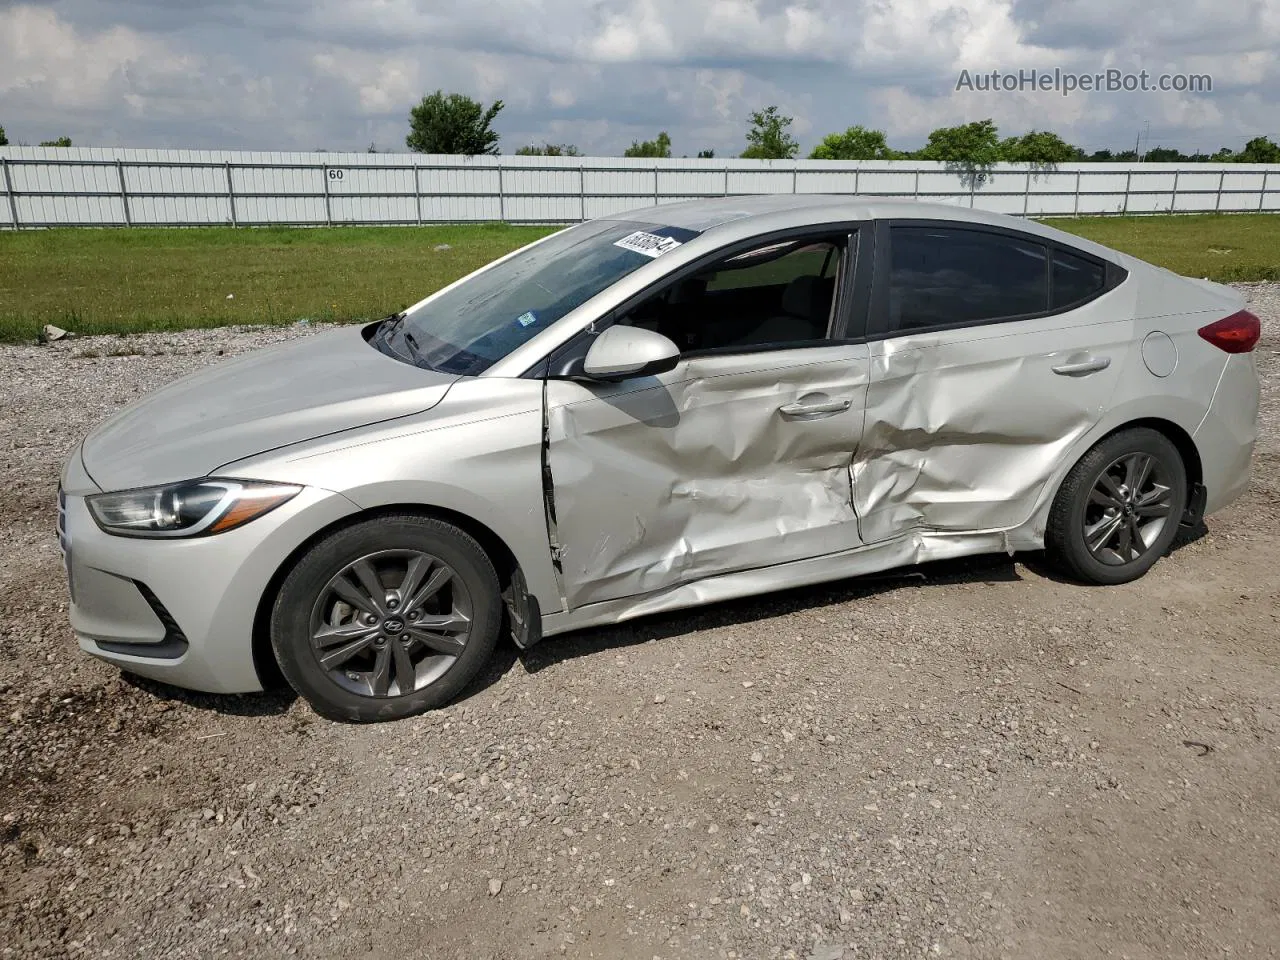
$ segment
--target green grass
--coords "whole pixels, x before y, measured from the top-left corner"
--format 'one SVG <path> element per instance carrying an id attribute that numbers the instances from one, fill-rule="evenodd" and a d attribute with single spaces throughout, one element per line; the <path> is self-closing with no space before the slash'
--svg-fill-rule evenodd
<path id="1" fill-rule="evenodd" d="M 47 322 L 82 334 L 135 332 L 246 323 L 288 323 L 300 318 L 339 321 L 373 318 L 395 312 L 471 270 L 553 229 L 495 224 L 470 226 L 317 228 L 67 229 L 0 233 L 0 341 L 30 341 Z M 1280 280 L 1280 215 L 1255 215 L 1053 219 L 1050 224 L 1188 275 L 1222 280 Z"/>
<path id="2" fill-rule="evenodd" d="M 380 317 L 395 312 L 494 258 L 550 232 L 550 228 L 517 227 L 497 224 L 470 226 L 234 229 L 219 227 L 206 228 L 64 229 L 0 233 L 0 341 L 32 340 L 46 322 L 84 334 L 167 330 L 235 324 L 286 323 L 305 317 L 326 322 Z"/>
<path id="3" fill-rule="evenodd" d="M 1240 281 L 1280 280 L 1280 214 L 1237 214 L 1233 215 L 1196 215 L 1129 217 L 1059 218 L 1043 221 L 1049 225 L 1119 250 L 1184 275 L 1223 282 Z"/>

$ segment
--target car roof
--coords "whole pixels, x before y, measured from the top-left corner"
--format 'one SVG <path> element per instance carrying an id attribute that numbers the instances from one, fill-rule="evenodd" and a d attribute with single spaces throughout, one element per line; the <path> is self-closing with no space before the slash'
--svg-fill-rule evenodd
<path id="1" fill-rule="evenodd" d="M 715 234 L 718 241 L 730 242 L 770 231 L 814 224 L 882 219 L 922 219 L 955 221 L 959 224 L 986 225 L 1014 230 L 1052 240 L 1122 263 L 1137 262 L 1115 250 L 1031 220 L 959 205 L 885 197 L 814 194 L 774 194 L 712 198 L 653 205 L 609 216 L 601 219 L 640 222 Z"/>

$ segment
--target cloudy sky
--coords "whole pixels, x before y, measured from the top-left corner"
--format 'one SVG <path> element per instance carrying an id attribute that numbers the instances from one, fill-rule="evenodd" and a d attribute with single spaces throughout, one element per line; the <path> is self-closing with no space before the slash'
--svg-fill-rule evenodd
<path id="1" fill-rule="evenodd" d="M 0 1 L 0 121 L 14 144 L 70 135 L 76 144 L 271 149 L 402 149 L 409 106 L 437 87 L 507 104 L 496 123 L 504 153 L 533 141 L 571 142 L 588 154 L 617 155 L 631 140 L 670 130 L 676 156 L 711 148 L 719 155 L 741 152 L 747 113 L 771 102 L 796 119 L 793 129 L 806 153 L 825 133 L 858 123 L 884 129 L 895 146 L 916 148 L 935 126 L 993 117 L 1005 135 L 1047 126 L 1088 149 L 1132 147 L 1139 130 L 1150 129 L 1150 144 L 1211 151 L 1261 134 L 1280 140 L 1280 0 L 1164 0 L 1156 4 L 1105 0 L 692 0 L 58 0 L 47 4 Z M 1056 68 L 1083 73 L 1116 70 L 1212 74 L 1213 93 L 986 93 L 955 90 L 958 72 Z"/>

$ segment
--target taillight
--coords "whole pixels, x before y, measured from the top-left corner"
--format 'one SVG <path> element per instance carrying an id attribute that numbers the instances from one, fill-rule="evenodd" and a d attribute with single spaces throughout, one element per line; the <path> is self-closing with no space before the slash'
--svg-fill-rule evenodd
<path id="1" fill-rule="evenodd" d="M 1242 310 L 1198 330 L 1199 337 L 1228 353 L 1245 353 L 1253 350 L 1260 338 L 1261 326 L 1259 318 L 1247 310 Z"/>

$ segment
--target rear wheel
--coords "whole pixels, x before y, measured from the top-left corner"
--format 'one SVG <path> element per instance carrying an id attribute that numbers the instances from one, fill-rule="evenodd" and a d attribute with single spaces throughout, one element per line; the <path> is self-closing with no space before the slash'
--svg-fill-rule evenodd
<path id="1" fill-rule="evenodd" d="M 1184 463 L 1174 444 L 1162 434 L 1149 428 L 1131 428 L 1111 435 L 1092 448 L 1068 474 L 1052 506 L 1046 533 L 1046 554 L 1059 570 L 1077 579 L 1098 584 L 1118 584 L 1139 578 L 1167 551 L 1175 538 L 1187 499 L 1187 483 Z"/>
<path id="2" fill-rule="evenodd" d="M 409 716 L 448 703 L 473 679 L 492 654 L 501 624 L 500 588 L 495 570 L 480 545 L 462 530 L 436 519 L 410 515 L 382 516 L 333 533 L 308 551 L 284 581 L 272 612 L 271 637 L 276 657 L 287 680 L 318 712 L 333 719 L 368 722 Z"/>

